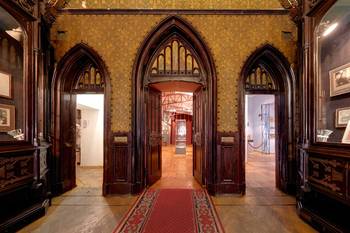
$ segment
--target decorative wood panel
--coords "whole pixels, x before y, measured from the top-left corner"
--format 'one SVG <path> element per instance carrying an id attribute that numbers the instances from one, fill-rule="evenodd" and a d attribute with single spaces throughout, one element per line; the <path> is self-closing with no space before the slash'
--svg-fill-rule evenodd
<path id="1" fill-rule="evenodd" d="M 31 15 L 34 11 L 34 6 L 35 4 L 33 0 L 12 0 L 16 3 L 23 9 L 29 13 L 31 13 Z"/>
<path id="2" fill-rule="evenodd" d="M 332 192 L 334 194 L 345 199 L 346 197 L 346 171 L 347 163 L 341 160 L 320 158 L 314 157 L 309 157 L 309 174 L 308 179 L 311 184 L 326 191 Z"/>
<path id="3" fill-rule="evenodd" d="M 34 164 L 34 158 L 32 154 L 28 156 L 13 157 L 5 158 L 0 158 L 0 192 L 13 188 L 20 186 L 26 183 L 29 183 L 33 181 L 34 173 L 34 167 L 33 162 Z"/>
<path id="4" fill-rule="evenodd" d="M 218 133 L 217 143 L 217 154 L 218 158 L 217 169 L 218 178 L 217 183 L 217 193 L 244 193 L 244 188 L 240 183 L 240 178 L 242 174 L 242 162 L 240 158 L 239 141 L 239 132 L 231 132 L 229 133 Z"/>
<path id="5" fill-rule="evenodd" d="M 120 182 L 126 182 L 128 177 L 127 176 L 127 166 L 126 166 L 128 162 L 128 145 L 126 144 L 115 143 L 113 149 L 113 155 L 114 159 L 113 168 L 113 175 L 115 179 L 115 181 Z"/>
<path id="6" fill-rule="evenodd" d="M 130 148 L 129 146 L 130 138 L 128 133 L 118 132 L 119 133 L 114 133 L 112 138 L 113 140 L 112 158 L 113 162 L 112 163 L 112 167 L 113 181 L 116 182 L 127 182 L 128 180 L 128 159 L 130 158 L 129 153 L 130 155 Z"/>
<path id="7" fill-rule="evenodd" d="M 122 194 L 131 192 L 131 134 L 128 132 L 116 132 L 112 134 L 112 150 L 111 157 L 108 161 L 108 164 L 104 164 L 107 168 L 107 178 L 105 183 L 106 187 L 106 194 Z"/>

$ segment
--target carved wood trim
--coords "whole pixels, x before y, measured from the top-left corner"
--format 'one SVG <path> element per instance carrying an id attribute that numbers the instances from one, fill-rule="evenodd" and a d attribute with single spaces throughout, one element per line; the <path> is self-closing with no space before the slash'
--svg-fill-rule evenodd
<path id="1" fill-rule="evenodd" d="M 13 1 L 23 9 L 28 12 L 28 13 L 33 14 L 34 11 L 34 7 L 35 3 L 33 0 L 11 0 Z"/>
<path id="2" fill-rule="evenodd" d="M 27 155 L 29 156 L 24 156 L 4 158 L 2 156 L 0 159 L 0 192 L 20 186 L 24 184 L 33 182 L 34 172 L 34 155 Z"/>

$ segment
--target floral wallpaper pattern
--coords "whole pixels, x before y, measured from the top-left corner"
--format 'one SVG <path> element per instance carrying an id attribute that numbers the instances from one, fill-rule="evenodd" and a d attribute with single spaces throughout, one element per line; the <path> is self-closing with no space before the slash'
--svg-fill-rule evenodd
<path id="1" fill-rule="evenodd" d="M 70 0 L 68 6 L 65 8 L 82 8 L 83 4 L 87 8 L 114 8 L 125 9 L 129 8 L 148 9 L 175 9 L 173 8 L 182 9 L 247 9 L 258 9 L 277 8 L 281 8 L 281 5 L 278 0 L 84 0 Z"/>
<path id="2" fill-rule="evenodd" d="M 209 48 L 214 60 L 217 72 L 218 94 L 218 131 L 238 131 L 238 100 L 239 94 L 238 83 L 242 67 L 249 56 L 259 47 L 267 43 L 271 44 L 281 51 L 288 59 L 290 63 L 294 63 L 296 50 L 296 27 L 287 15 L 185 15 L 180 16 L 190 23 L 198 31 Z M 99 53 L 105 62 L 111 75 L 112 93 L 111 107 L 112 131 L 130 131 L 132 122 L 131 110 L 132 100 L 132 71 L 137 52 L 148 33 L 162 20 L 168 16 L 160 15 L 60 15 L 52 28 L 52 42 L 56 49 L 56 57 L 57 61 L 72 47 L 78 43 L 82 42 L 86 43 Z M 292 37 L 288 39 L 281 32 L 292 32 Z M 57 31 L 65 31 L 63 35 Z"/>

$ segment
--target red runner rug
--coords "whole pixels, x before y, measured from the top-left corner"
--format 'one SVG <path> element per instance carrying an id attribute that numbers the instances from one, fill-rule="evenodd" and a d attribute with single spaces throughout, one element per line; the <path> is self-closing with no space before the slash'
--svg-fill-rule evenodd
<path id="1" fill-rule="evenodd" d="M 179 189 L 163 189 L 157 190 L 149 189 L 144 192 L 137 201 L 114 232 L 115 233 L 222 233 L 224 232 L 219 219 L 209 196 L 205 190 Z"/>

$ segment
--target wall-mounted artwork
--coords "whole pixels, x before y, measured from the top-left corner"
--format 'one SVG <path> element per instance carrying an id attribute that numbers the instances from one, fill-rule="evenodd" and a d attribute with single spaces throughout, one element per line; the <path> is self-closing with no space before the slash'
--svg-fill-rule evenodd
<path id="1" fill-rule="evenodd" d="M 0 97 L 7 98 L 12 98 L 12 79 L 10 74 L 0 71 Z"/>
<path id="2" fill-rule="evenodd" d="M 0 104 L 0 132 L 7 132 L 15 129 L 15 106 L 11 105 Z"/>
<path id="3" fill-rule="evenodd" d="M 330 76 L 330 95 L 331 97 L 343 94 L 348 93 L 350 92 L 350 63 L 347 64 L 332 70 L 329 72 Z"/>
<path id="4" fill-rule="evenodd" d="M 336 118 L 335 116 L 336 121 L 335 124 L 336 128 L 340 128 L 344 127 L 345 128 L 350 120 L 350 107 L 346 107 L 348 108 L 341 108 L 336 110 Z"/>

